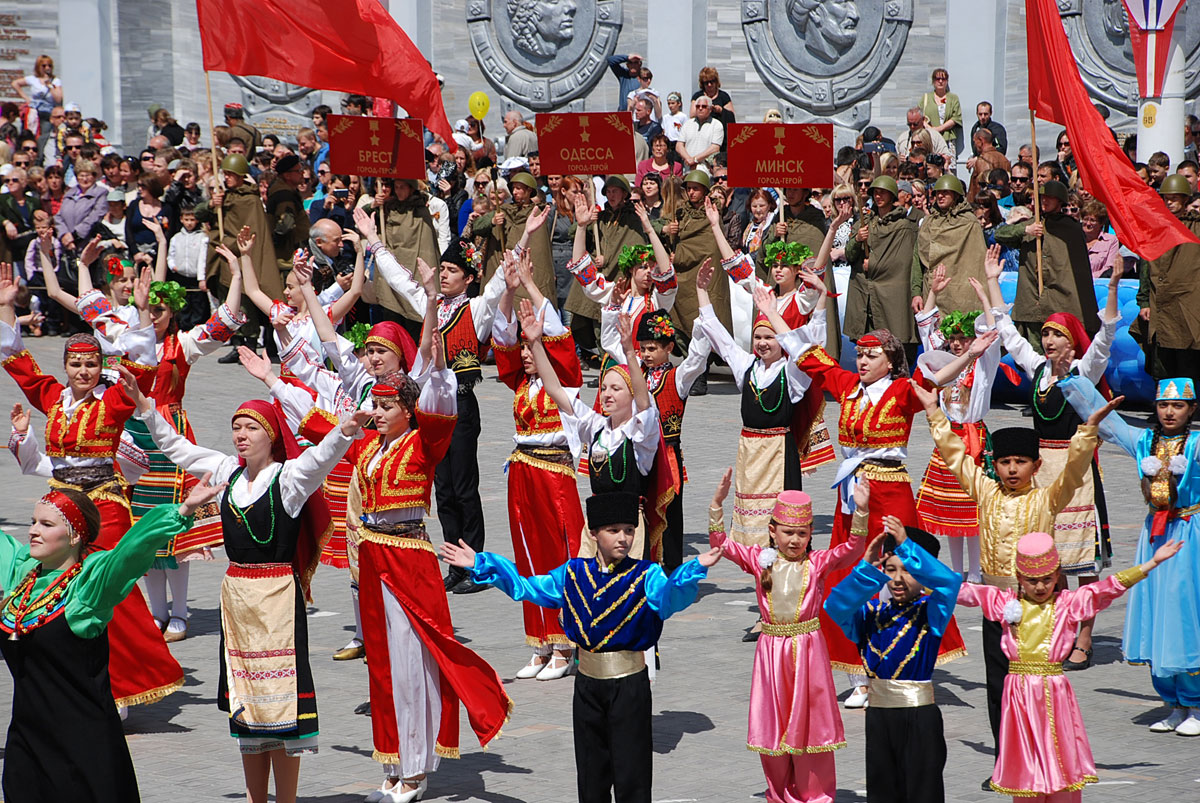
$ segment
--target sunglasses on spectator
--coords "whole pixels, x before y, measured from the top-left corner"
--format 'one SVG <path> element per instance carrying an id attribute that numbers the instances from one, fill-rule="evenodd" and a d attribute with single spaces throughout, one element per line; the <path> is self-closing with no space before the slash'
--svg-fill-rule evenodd
<path id="1" fill-rule="evenodd" d="M 937 75 L 939 76 L 934 76 L 933 80 L 936 81 L 946 81 L 948 80 L 948 76 L 944 75 Z"/>
<path id="2" fill-rule="evenodd" d="M 30 163 L 28 159 L 18 161 L 18 160 L 14 159 L 13 163 L 14 167 L 28 167 Z"/>
<path id="3" fill-rule="evenodd" d="M 151 162 L 154 160 L 154 156 L 150 155 L 144 155 L 140 158 L 142 162 Z"/>
<path id="4" fill-rule="evenodd" d="M 923 127 L 923 123 L 919 121 L 915 122 L 908 121 L 907 125 L 910 129 Z"/>
<path id="5" fill-rule="evenodd" d="M 1079 206 L 1066 206 L 1065 210 L 1067 214 L 1072 215 L 1078 214 L 1079 210 Z"/>
<path id="6" fill-rule="evenodd" d="M 21 150 L 26 152 L 35 153 L 38 151 L 36 145 L 26 145 L 22 146 Z"/>
<path id="7" fill-rule="evenodd" d="M 980 188 L 986 191 L 996 190 L 1000 190 L 1004 189 L 1004 185 L 994 184 L 982 184 Z"/>
<path id="8" fill-rule="evenodd" d="M 711 181 L 718 183 L 727 183 L 728 179 L 727 175 L 720 175 L 718 176 L 713 176 Z"/>
<path id="9" fill-rule="evenodd" d="M 850 204 L 854 203 L 854 198 L 849 198 L 844 197 L 840 198 L 833 199 L 833 203 L 836 204 L 845 203 Z"/>
<path id="10" fill-rule="evenodd" d="M 67 145 L 64 150 L 71 151 L 81 151 L 82 146 L 76 145 Z"/>
<path id="11" fill-rule="evenodd" d="M 869 188 L 872 181 L 857 181 L 857 186 L 861 188 Z"/>
<path id="12" fill-rule="evenodd" d="M 715 84 L 718 82 L 714 79 L 710 79 L 703 82 L 703 85 L 710 85 Z"/>
<path id="13" fill-rule="evenodd" d="M 6 178 L 4 183 L 8 184 L 19 183 L 21 179 L 15 178 Z"/>

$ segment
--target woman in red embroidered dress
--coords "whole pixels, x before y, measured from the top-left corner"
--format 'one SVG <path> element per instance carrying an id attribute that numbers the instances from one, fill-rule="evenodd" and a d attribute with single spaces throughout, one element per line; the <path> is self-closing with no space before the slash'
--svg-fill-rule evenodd
<path id="1" fill-rule="evenodd" d="M 68 381 L 66 386 L 44 372 L 24 347 L 16 323 L 14 304 L 17 288 L 10 264 L 0 264 L 0 352 L 5 370 L 15 379 L 31 405 L 47 416 L 44 454 L 32 432 L 16 433 L 9 447 L 16 453 L 24 473 L 49 477 L 51 488 L 73 488 L 87 494 L 102 513 L 102 524 L 95 542 L 96 548 L 111 549 L 131 526 L 130 508 L 125 492 L 126 483 L 114 468 L 123 425 L 135 412 L 134 402 L 118 384 L 108 387 L 100 383 L 103 358 L 100 341 L 88 334 L 69 337 L 63 359 Z M 183 685 L 183 672 L 153 621 L 140 590 L 135 587 L 115 610 L 108 630 L 112 694 L 119 708 L 158 701 Z M 123 342 L 128 351 L 123 363 L 147 388 L 154 377 L 153 331 L 147 318 L 142 329 L 130 332 Z M 149 295 L 150 275 L 146 270 L 134 291 L 144 300 Z"/>
<path id="2" fill-rule="evenodd" d="M 503 265 L 507 287 L 500 300 L 492 331 L 493 347 L 500 380 L 514 391 L 515 448 L 506 466 L 508 489 L 508 514 L 516 564 L 524 576 L 547 574 L 578 553 L 584 521 L 576 483 L 572 453 L 554 400 L 546 393 L 528 344 L 521 337 L 513 304 L 517 289 L 524 287 L 535 309 L 543 311 L 545 317 L 542 342 L 557 377 L 566 392 L 576 394 L 584 381 L 573 338 L 535 284 L 526 252 L 520 263 L 508 258 Z M 568 672 L 573 649 L 556 611 L 526 602 L 522 604 L 527 644 L 535 649 L 529 663 L 515 674 L 520 679 L 554 680 Z"/>

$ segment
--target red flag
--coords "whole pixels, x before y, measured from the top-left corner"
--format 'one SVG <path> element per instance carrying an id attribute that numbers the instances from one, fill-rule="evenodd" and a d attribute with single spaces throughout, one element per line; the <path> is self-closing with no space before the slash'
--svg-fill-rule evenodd
<path id="1" fill-rule="evenodd" d="M 307 87 L 389 98 L 399 103 L 411 116 L 423 119 L 428 128 L 443 139 L 451 150 L 457 149 L 434 72 L 423 55 L 377 0 L 197 0 L 204 69 L 222 71 L 237 75 L 263 76 Z"/>
<path id="2" fill-rule="evenodd" d="M 1029 107 L 1039 118 L 1066 126 L 1083 187 L 1104 204 L 1119 241 L 1143 258 L 1155 259 L 1176 245 L 1199 242 L 1166 208 L 1160 196 L 1139 178 L 1096 110 L 1082 82 L 1054 0 L 1026 0 L 1028 55 Z"/>

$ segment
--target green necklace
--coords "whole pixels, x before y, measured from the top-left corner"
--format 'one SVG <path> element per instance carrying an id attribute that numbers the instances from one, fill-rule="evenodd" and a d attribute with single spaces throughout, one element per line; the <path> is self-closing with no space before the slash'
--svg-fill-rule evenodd
<path id="1" fill-rule="evenodd" d="M 1067 400 L 1064 394 L 1060 394 L 1062 397 L 1062 402 L 1059 408 L 1052 416 L 1047 416 L 1044 412 L 1040 400 L 1043 395 L 1039 390 L 1040 380 L 1045 370 L 1047 363 L 1044 362 L 1035 373 L 1034 380 L 1034 389 L 1033 406 L 1040 419 L 1046 421 L 1050 421 L 1057 420 L 1062 414 L 1067 404 Z M 1053 383 L 1045 395 L 1048 396 L 1050 391 L 1055 387 Z"/>
<path id="2" fill-rule="evenodd" d="M 780 394 L 774 406 L 768 409 L 763 403 L 762 396 L 762 391 L 757 387 L 751 371 L 750 380 L 750 386 L 753 393 L 758 404 L 764 413 L 770 414 L 778 410 L 782 403 L 786 392 L 785 381 L 786 383 L 786 365 L 779 373 Z"/>
<path id="3" fill-rule="evenodd" d="M 270 528 L 268 536 L 264 539 L 259 538 L 254 532 L 247 519 L 244 511 L 234 500 L 232 494 L 232 485 L 245 470 L 240 468 L 231 479 L 227 493 L 227 498 L 231 509 L 241 522 L 253 541 L 261 545 L 266 545 L 273 541 L 275 533 L 275 505 L 271 503 L 270 497 L 278 479 L 279 474 L 277 471 L 267 492 L 264 496 L 270 509 Z"/>
<path id="4" fill-rule="evenodd" d="M 623 441 L 616 451 L 607 455 L 605 459 L 606 466 L 600 470 L 607 470 L 611 481 L 616 485 L 620 485 L 624 482 L 628 472 L 628 466 L 624 448 L 627 441 Z M 614 475 L 612 465 L 617 454 L 621 455 L 622 473 L 619 479 Z M 593 461 L 598 463 L 595 458 L 593 449 Z"/>

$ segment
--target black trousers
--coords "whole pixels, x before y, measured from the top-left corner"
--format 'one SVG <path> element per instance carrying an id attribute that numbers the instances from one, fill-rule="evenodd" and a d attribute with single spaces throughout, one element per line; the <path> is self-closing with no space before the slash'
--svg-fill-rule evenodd
<path id="1" fill-rule="evenodd" d="M 186 331 L 198 325 L 206 322 L 210 316 L 210 307 L 207 293 L 198 291 L 199 284 L 197 279 L 182 275 L 172 271 L 168 271 L 168 279 L 177 282 L 187 290 L 185 307 L 177 315 L 177 320 L 180 331 Z"/>
<path id="2" fill-rule="evenodd" d="M 484 550 L 484 520 L 479 490 L 480 481 L 477 454 L 478 442 L 481 429 L 479 407 L 473 389 L 458 393 L 458 417 L 447 453 L 435 470 L 435 493 L 438 517 L 445 541 L 456 544 L 460 538 L 476 552 Z"/>
<path id="3" fill-rule="evenodd" d="M 614 791 L 616 803 L 650 803 L 652 786 L 652 760 L 651 689 L 647 670 L 643 669 L 636 674 L 612 680 L 599 680 L 580 674 L 575 679 L 573 706 L 573 725 L 579 803 L 610 803 Z"/>
<path id="4" fill-rule="evenodd" d="M 1004 683 L 1009 667 L 1009 660 L 1004 654 L 1001 646 L 1002 628 L 1001 624 L 985 618 L 983 622 L 982 639 L 985 666 L 988 713 L 996 754 L 998 756 L 998 750 L 1001 714 L 1001 706 Z"/>
<path id="5" fill-rule="evenodd" d="M 683 488 L 679 492 L 666 509 L 666 527 L 662 536 L 662 561 L 664 570 L 668 575 L 681 565 L 683 561 L 684 526 L 683 513 Z"/>
<path id="6" fill-rule="evenodd" d="M 868 803 L 941 803 L 945 800 L 943 774 L 947 753 L 940 710 L 935 704 L 909 708 L 885 708 L 867 707 L 865 726 L 867 763 L 866 770 Z"/>

